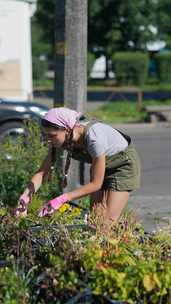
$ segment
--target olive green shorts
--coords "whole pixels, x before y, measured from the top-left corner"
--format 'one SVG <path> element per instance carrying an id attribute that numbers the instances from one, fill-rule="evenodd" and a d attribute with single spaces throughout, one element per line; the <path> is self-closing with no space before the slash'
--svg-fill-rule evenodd
<path id="1" fill-rule="evenodd" d="M 102 187 L 103 190 L 120 191 L 132 191 L 138 189 L 140 186 L 140 173 L 141 169 L 140 160 L 137 152 L 133 144 L 130 144 L 126 149 L 126 150 L 120 152 L 112 156 L 107 156 L 106 159 L 106 167 L 104 181 Z"/>

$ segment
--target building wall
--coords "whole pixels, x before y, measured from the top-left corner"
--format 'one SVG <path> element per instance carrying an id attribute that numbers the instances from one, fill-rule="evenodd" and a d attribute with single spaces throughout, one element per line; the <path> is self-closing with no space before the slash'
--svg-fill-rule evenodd
<path id="1" fill-rule="evenodd" d="M 0 3 L 0 97 L 4 98 L 25 99 L 29 99 L 32 95 L 32 70 L 31 47 L 31 39 L 30 22 L 31 12 L 29 3 L 13 0 L 1 0 Z"/>

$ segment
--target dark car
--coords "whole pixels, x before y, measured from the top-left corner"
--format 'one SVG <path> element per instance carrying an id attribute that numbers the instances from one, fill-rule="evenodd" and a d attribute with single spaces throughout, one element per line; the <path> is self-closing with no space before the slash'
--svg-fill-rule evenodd
<path id="1" fill-rule="evenodd" d="M 37 121 L 39 123 L 41 119 L 45 114 L 48 111 L 48 107 L 42 105 L 37 103 L 28 101 L 29 102 L 23 101 L 12 101 L 8 100 L 0 99 L 0 142 L 2 143 L 5 137 L 10 135 L 11 137 L 15 137 L 21 134 L 24 134 L 24 121 L 28 119 L 32 119 Z"/>

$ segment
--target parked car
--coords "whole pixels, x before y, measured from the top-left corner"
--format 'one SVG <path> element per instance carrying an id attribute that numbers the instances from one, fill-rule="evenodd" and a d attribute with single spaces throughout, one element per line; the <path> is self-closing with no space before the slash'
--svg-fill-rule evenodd
<path id="1" fill-rule="evenodd" d="M 6 136 L 10 136 L 15 139 L 18 135 L 23 134 L 25 133 L 24 126 L 24 121 L 28 119 L 32 119 L 38 122 L 39 123 L 42 117 L 47 113 L 48 109 L 48 107 L 42 105 L 37 103 L 28 101 L 29 102 L 23 101 L 14 101 L 2 99 L 0 99 L 0 142 L 1 144 L 4 140 Z"/>

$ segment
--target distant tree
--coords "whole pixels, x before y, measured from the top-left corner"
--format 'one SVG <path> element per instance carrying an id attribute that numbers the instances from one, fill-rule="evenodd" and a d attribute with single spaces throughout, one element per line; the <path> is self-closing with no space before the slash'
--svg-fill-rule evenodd
<path id="1" fill-rule="evenodd" d="M 116 51 L 131 51 L 144 50 L 147 42 L 153 39 L 155 36 L 151 28 L 155 21 L 155 13 L 156 1 L 152 0 L 88 0 L 88 45 L 89 51 L 95 53 L 96 55 L 105 54 L 108 59 Z M 38 0 L 37 12 L 34 19 L 41 28 L 41 39 L 50 45 L 49 56 L 52 57 L 54 49 L 54 22 L 55 0 Z"/>
<path id="2" fill-rule="evenodd" d="M 144 48 L 146 42 L 152 39 L 154 34 L 150 29 L 150 25 L 154 23 L 155 16 L 154 12 L 155 2 L 154 0 L 104 0 L 88 0 L 88 12 L 89 18 L 88 22 L 89 36 L 89 48 L 95 50 L 105 50 L 109 54 L 116 50 L 139 50 Z M 42 28 L 42 38 L 53 46 L 54 44 L 54 18 L 55 0 L 38 0 L 37 11 L 35 17 L 36 20 Z M 171 0 L 159 0 L 168 2 Z"/>
<path id="3" fill-rule="evenodd" d="M 151 25 L 153 25 L 155 17 L 154 10 L 155 3 L 154 0 L 109 0 L 89 0 L 89 47 L 94 50 L 101 51 L 105 51 L 109 56 L 115 51 L 128 51 L 132 50 L 135 51 L 144 49 L 147 42 L 153 38 L 154 34 L 151 30 Z"/>
<path id="4" fill-rule="evenodd" d="M 32 21 L 32 53 L 33 57 L 40 57 L 42 55 L 48 55 L 51 51 L 51 46 L 48 42 L 43 39 L 42 38 L 44 33 L 42 28 L 34 18 Z"/>
<path id="5" fill-rule="evenodd" d="M 169 49 L 171 49 L 171 1 L 169 0 L 158 0 L 157 2 L 156 19 L 156 23 L 158 31 L 158 37 L 162 40 L 166 42 L 168 50 Z"/>
<path id="6" fill-rule="evenodd" d="M 146 47 L 146 43 L 154 38 L 154 33 L 152 30 L 152 25 L 154 24 L 155 16 L 155 4 L 154 0 L 107 0 L 89 0 L 89 13 L 88 34 L 89 40 L 88 44 L 89 46 L 89 50 L 94 52 L 98 55 L 103 53 L 105 55 L 108 62 L 108 58 L 111 58 L 112 54 L 117 51 L 135 51 L 144 50 Z M 108 68 L 107 72 L 108 75 Z"/>
<path id="7" fill-rule="evenodd" d="M 37 5 L 37 10 L 32 20 L 32 40 L 34 45 L 33 47 L 33 51 L 35 52 L 40 51 L 42 46 L 42 52 L 43 54 L 45 50 L 48 57 L 53 58 L 54 46 L 55 37 L 54 32 L 54 20 L 55 4 L 55 0 L 38 0 Z M 36 44 L 37 42 L 38 46 L 36 48 Z"/>

